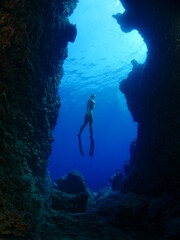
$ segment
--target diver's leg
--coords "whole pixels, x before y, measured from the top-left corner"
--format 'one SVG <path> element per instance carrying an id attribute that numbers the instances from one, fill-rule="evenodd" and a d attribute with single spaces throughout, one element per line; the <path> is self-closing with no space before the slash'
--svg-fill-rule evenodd
<path id="1" fill-rule="evenodd" d="M 81 138 L 78 134 L 79 145 L 79 149 L 82 156 L 84 156 L 84 154 L 81 141 Z"/>
<path id="2" fill-rule="evenodd" d="M 90 138 L 94 139 L 93 138 L 93 118 L 94 117 L 90 116 L 89 120 L 89 124 Z"/>
<path id="3" fill-rule="evenodd" d="M 94 141 L 92 137 L 91 136 L 91 141 L 89 154 L 92 158 L 93 157 L 94 151 Z"/>
<path id="4" fill-rule="evenodd" d="M 82 147 L 81 138 L 81 134 L 84 128 L 88 123 L 88 118 L 86 114 L 83 125 L 81 127 L 78 135 L 79 145 L 80 152 L 83 157 L 84 155 Z"/>
<path id="5" fill-rule="evenodd" d="M 94 151 L 94 147 L 93 132 L 93 118 L 94 117 L 90 116 L 89 123 L 90 137 L 91 141 L 90 148 L 90 152 L 89 153 L 91 157 L 93 157 Z"/>
<path id="6" fill-rule="evenodd" d="M 88 123 L 88 119 L 86 115 L 84 121 L 84 122 L 80 129 L 78 136 L 80 137 L 82 133 L 83 130 Z"/>

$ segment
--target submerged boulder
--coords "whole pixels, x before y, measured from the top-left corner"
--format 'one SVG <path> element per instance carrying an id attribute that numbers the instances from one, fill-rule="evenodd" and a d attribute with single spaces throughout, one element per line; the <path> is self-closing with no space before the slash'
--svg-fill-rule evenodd
<path id="1" fill-rule="evenodd" d="M 54 189 L 51 196 L 52 206 L 53 209 L 59 211 L 63 210 L 67 212 L 72 213 L 82 212 L 86 211 L 87 203 L 88 199 L 88 195 L 87 194 L 82 192 L 77 194 L 68 194 L 62 191 L 60 191 L 56 189 Z"/>
<path id="2" fill-rule="evenodd" d="M 87 194 L 88 198 L 88 204 L 91 205 L 95 204 L 95 200 L 94 196 L 88 187 L 88 186 L 85 179 L 84 178 L 81 174 L 81 173 L 77 171 L 73 171 L 68 174 L 64 176 L 56 181 L 57 187 L 55 187 L 59 190 L 64 192 L 68 194 L 72 194 L 76 195 L 82 193 Z"/>
<path id="3" fill-rule="evenodd" d="M 63 191 L 70 194 L 76 194 L 81 192 L 85 192 L 87 187 L 86 181 L 85 180 L 83 176 L 77 171 L 73 171 L 68 174 L 60 178 L 56 181 L 57 185 L 57 189 L 60 189 L 58 190 Z"/>

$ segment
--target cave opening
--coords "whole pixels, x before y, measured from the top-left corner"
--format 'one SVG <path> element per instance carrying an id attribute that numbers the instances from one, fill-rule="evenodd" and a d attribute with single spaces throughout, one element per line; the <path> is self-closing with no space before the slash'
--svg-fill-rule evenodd
<path id="1" fill-rule="evenodd" d="M 59 118 L 53 134 L 55 139 L 49 162 L 49 169 L 52 179 L 55 180 L 73 170 L 80 171 L 87 181 L 89 187 L 95 191 L 109 184 L 110 177 L 119 169 L 123 170 L 123 165 L 126 160 L 129 160 L 129 147 L 132 140 L 136 138 L 137 124 L 133 122 L 132 117 L 127 107 L 125 96 L 119 91 L 119 82 L 126 78 L 132 69 L 131 61 L 134 59 L 139 63 L 145 63 L 147 52 L 147 47 L 139 33 L 135 30 L 129 33 L 122 32 L 120 27 L 112 15 L 119 13 L 123 13 L 125 10 L 119 0 L 85 0 L 87 1 L 80 0 L 74 12 L 70 17 L 70 22 L 77 25 L 77 36 L 75 42 L 68 45 L 68 56 L 64 64 L 64 75 L 61 81 L 59 92 L 61 103 Z M 94 139 L 95 145 L 94 156 L 92 159 L 89 155 L 90 140 L 89 135 L 89 127 L 86 127 L 82 135 L 82 140 L 85 157 L 81 156 L 79 151 L 77 134 L 83 121 L 86 109 L 87 100 L 92 93 L 96 94 L 96 106 L 94 112 Z"/>

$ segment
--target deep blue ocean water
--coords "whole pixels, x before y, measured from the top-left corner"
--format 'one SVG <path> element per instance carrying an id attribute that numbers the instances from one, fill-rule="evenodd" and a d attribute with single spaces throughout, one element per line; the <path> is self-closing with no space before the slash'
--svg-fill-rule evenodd
<path id="1" fill-rule="evenodd" d="M 146 60 L 147 50 L 146 46 L 142 38 L 136 30 L 126 34 L 121 31 L 120 27 L 111 15 L 125 10 L 119 1 L 115 0 L 80 0 L 76 9 L 70 18 L 70 22 L 77 25 L 77 36 L 75 42 L 68 45 L 68 57 L 64 64 L 64 73 L 59 90 L 60 99 L 62 104 L 57 125 L 53 133 L 54 138 L 53 149 L 49 161 L 49 169 L 52 179 L 55 180 L 73 170 L 77 170 L 81 172 L 86 179 L 89 186 L 95 191 L 109 184 L 110 177 L 115 173 L 117 169 L 123 169 L 123 165 L 124 161 L 129 160 L 129 150 L 130 142 L 136 138 L 137 130 L 137 124 L 133 122 L 132 117 L 127 107 L 125 97 L 119 90 L 119 82 L 127 77 L 128 73 L 132 70 L 131 60 L 136 59 L 140 64 Z M 83 122 L 86 109 L 87 100 L 92 93 L 96 94 L 96 104 L 94 112 L 94 135 L 95 149 L 93 158 L 89 157 L 90 140 L 89 127 L 87 126 L 82 135 L 82 143 L 85 157 L 81 156 L 78 146 L 78 134 L 80 127 Z"/>

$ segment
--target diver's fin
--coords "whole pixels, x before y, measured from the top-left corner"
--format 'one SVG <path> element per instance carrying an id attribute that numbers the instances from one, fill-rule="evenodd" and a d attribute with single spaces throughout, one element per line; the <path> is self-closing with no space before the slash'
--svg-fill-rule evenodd
<path id="1" fill-rule="evenodd" d="M 94 151 L 94 141 L 92 137 L 90 137 L 91 141 L 90 148 L 90 152 L 89 153 L 91 157 L 93 157 Z"/>
<path id="2" fill-rule="evenodd" d="M 79 134 L 78 133 L 79 146 L 80 152 L 83 157 L 84 155 L 82 147 L 81 138 Z"/>

